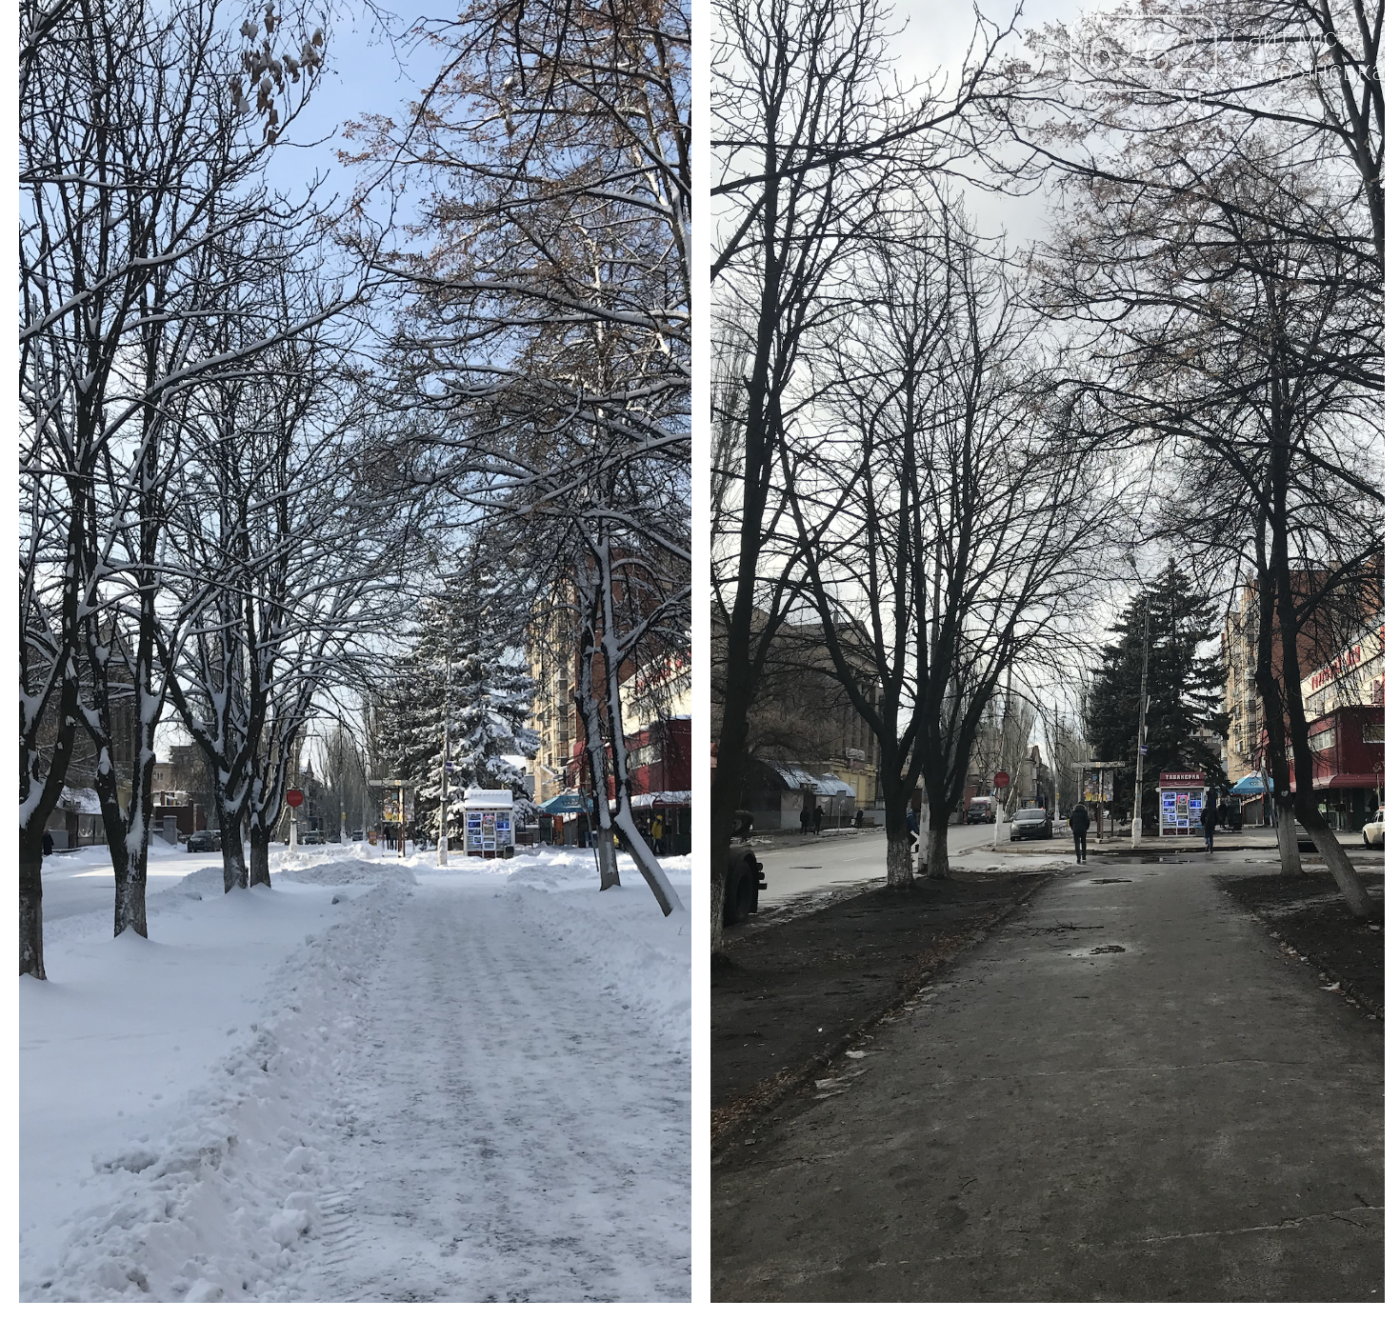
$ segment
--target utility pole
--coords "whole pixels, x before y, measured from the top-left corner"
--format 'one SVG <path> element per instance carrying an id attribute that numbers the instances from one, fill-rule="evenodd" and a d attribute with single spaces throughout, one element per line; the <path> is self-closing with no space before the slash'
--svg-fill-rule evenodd
<path id="1" fill-rule="evenodd" d="M 451 677 L 451 649 L 449 644 L 446 666 L 443 715 L 444 727 L 443 752 L 443 765 L 441 777 L 440 816 L 440 831 L 437 866 L 442 867 L 448 866 L 447 807 L 449 759 L 449 720 Z"/>
<path id="2" fill-rule="evenodd" d="M 1144 749 L 1146 732 L 1147 692 L 1147 676 L 1148 666 L 1150 607 L 1145 593 L 1143 600 L 1144 618 L 1144 629 L 1139 722 L 1137 746 L 1134 816 L 1132 826 L 1132 844 L 1134 848 L 1140 846 L 1142 838 L 1142 801 Z"/>
<path id="3" fill-rule="evenodd" d="M 1010 715 L 1012 688 L 1011 664 L 1008 663 L 1006 678 L 1006 694 L 999 737 L 999 743 L 997 757 L 997 771 L 1003 770 L 1005 764 L 1007 725 Z M 994 788 L 996 807 L 993 842 L 993 848 L 998 847 L 1001 841 L 1001 828 L 1005 814 L 1003 809 L 1002 790 Z M 1009 784 L 1005 791 L 1009 795 L 1011 789 Z"/>

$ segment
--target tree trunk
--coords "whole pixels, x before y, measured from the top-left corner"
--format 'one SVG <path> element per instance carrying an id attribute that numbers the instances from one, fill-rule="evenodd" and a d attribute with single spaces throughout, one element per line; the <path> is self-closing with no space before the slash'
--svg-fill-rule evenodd
<path id="1" fill-rule="evenodd" d="M 1287 879 L 1301 878 L 1303 874 L 1301 858 L 1296 835 L 1294 810 L 1291 799 L 1280 794 L 1275 797 L 1275 817 L 1278 834 L 1281 865 L 1281 877 Z"/>
<path id="2" fill-rule="evenodd" d="M 225 813 L 221 808 L 219 813 L 225 894 L 236 888 L 244 889 L 248 888 L 248 873 L 243 854 L 241 833 L 242 817 Z"/>
<path id="3" fill-rule="evenodd" d="M 887 816 L 887 885 L 894 888 L 907 888 L 913 884 L 912 856 L 906 823 L 901 815 L 896 829 L 890 829 L 892 818 Z"/>
<path id="4" fill-rule="evenodd" d="M 612 821 L 608 798 L 605 754 L 598 703 L 591 691 L 591 652 L 587 652 L 584 670 L 580 675 L 577 701 L 584 718 L 586 742 L 585 752 L 598 816 L 598 858 L 602 890 L 621 885 L 613 839 Z M 592 829 L 590 814 L 584 813 L 585 829 Z M 590 689 L 586 697 L 582 686 L 586 674 Z"/>
<path id="5" fill-rule="evenodd" d="M 657 900 L 665 916 L 669 916 L 675 910 L 685 910 L 662 867 L 646 843 L 631 817 L 629 801 L 625 797 L 620 800 L 617 821 L 617 828 L 622 838 L 624 846 Z"/>
<path id="6" fill-rule="evenodd" d="M 269 860 L 269 847 L 273 832 L 270 827 L 264 827 L 255 817 L 250 824 L 249 886 L 263 885 L 271 888 Z"/>
<path id="7" fill-rule="evenodd" d="M 948 828 L 946 820 L 940 826 L 931 832 L 930 852 L 926 874 L 930 880 L 947 880 L 952 878 L 948 848 Z"/>
<path id="8" fill-rule="evenodd" d="M 710 946 L 713 954 L 721 948 L 723 936 L 723 905 L 730 843 L 742 795 L 743 752 L 747 736 L 747 712 L 738 699 L 726 692 L 722 709 L 716 752 L 716 770 L 712 778 L 711 813 Z"/>
<path id="9" fill-rule="evenodd" d="M 1332 831 L 1316 808 L 1302 807 L 1299 813 L 1308 832 L 1350 910 L 1358 917 L 1369 917 L 1375 913 L 1375 906 L 1351 859 L 1336 839 Z M 1312 817 L 1316 824 L 1307 817 Z"/>
<path id="10" fill-rule="evenodd" d="M 125 846 L 122 850 L 124 863 L 117 875 L 114 918 L 114 938 L 130 928 L 143 938 L 147 937 L 146 895 L 148 850 L 144 845 L 133 849 Z M 114 864 L 117 856 L 116 849 L 112 849 Z"/>
<path id="11" fill-rule="evenodd" d="M 20 830 L 19 901 L 20 975 L 28 974 L 39 980 L 46 980 L 43 959 L 42 890 L 41 876 L 43 857 L 43 828 Z"/>

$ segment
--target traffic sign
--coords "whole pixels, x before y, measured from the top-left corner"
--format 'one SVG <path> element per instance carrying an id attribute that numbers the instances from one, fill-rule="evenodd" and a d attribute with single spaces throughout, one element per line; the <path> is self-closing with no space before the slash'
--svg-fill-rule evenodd
<path id="1" fill-rule="evenodd" d="M 1008 772 L 1003 770 L 995 773 L 993 782 L 996 788 L 1003 789 L 1009 786 L 1010 782 L 1010 777 Z"/>
<path id="2" fill-rule="evenodd" d="M 293 808 L 299 807 L 305 800 L 303 792 L 299 789 L 294 788 L 287 790 L 286 797 L 287 804 Z"/>

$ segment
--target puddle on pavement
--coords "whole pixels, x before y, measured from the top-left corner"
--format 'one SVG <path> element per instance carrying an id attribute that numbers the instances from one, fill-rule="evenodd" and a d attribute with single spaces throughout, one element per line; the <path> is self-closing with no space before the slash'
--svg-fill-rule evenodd
<path id="1" fill-rule="evenodd" d="M 1197 854 L 1127 854 L 1104 860 L 1105 864 L 1167 865 L 1186 864 L 1197 862 L 1214 862 L 1218 860 L 1218 855 L 1201 853 Z"/>

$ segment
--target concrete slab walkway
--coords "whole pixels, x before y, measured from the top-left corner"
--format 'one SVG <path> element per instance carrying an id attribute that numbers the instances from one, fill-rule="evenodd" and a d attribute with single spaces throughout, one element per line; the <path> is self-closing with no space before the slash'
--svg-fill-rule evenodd
<path id="1" fill-rule="evenodd" d="M 779 1112 L 754 1145 L 728 1151 L 712 1172 L 713 1298 L 718 1301 L 1381 1301 L 1383 1297 L 1383 1028 L 1320 986 L 1313 970 L 1284 959 L 1259 925 L 1230 905 L 1211 878 L 1226 859 L 1171 865 L 1091 864 L 1050 881 L 1025 912 L 1000 928 L 836 1074 L 819 1081 L 808 1101 Z"/>

